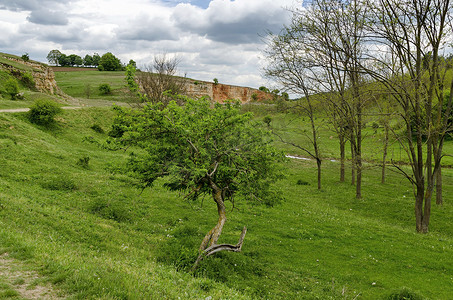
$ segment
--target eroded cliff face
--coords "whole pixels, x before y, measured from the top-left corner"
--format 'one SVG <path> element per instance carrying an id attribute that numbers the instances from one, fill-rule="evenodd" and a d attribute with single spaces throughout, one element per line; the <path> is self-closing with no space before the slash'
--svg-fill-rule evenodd
<path id="1" fill-rule="evenodd" d="M 24 74 L 28 72 L 32 75 L 35 84 L 35 88 L 39 91 L 44 93 L 55 94 L 63 94 L 59 88 L 57 84 L 53 70 L 51 68 L 39 63 L 22 61 L 24 60 L 9 57 L 3 57 L 14 62 L 24 65 L 24 68 L 19 68 L 9 64 L 0 63 L 0 67 L 10 72 L 14 76 L 20 80 Z"/>
<path id="2" fill-rule="evenodd" d="M 234 86 L 230 85 L 200 81 L 186 80 L 186 93 L 191 97 L 195 98 L 199 98 L 205 96 L 209 97 L 216 102 L 223 103 L 227 100 L 235 99 L 245 103 L 252 101 L 258 101 L 271 100 L 273 96 L 260 90 L 247 87 Z"/>

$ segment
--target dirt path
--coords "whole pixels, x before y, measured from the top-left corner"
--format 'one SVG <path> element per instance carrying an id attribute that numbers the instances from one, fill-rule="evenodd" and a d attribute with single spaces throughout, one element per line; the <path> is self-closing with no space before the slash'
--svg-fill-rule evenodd
<path id="1" fill-rule="evenodd" d="M 21 112 L 25 112 L 29 111 L 29 108 L 18 108 L 14 109 L 0 109 L 0 113 L 10 113 Z M 83 107 L 75 106 L 66 106 L 64 107 L 61 108 L 67 110 L 76 109 L 80 109 Z"/>
<path id="2" fill-rule="evenodd" d="M 23 264 L 19 261 L 9 257 L 8 253 L 0 254 L 0 279 L 5 282 L 20 295 L 23 299 L 65 299 L 59 296 L 56 290 L 49 284 L 44 285 L 39 281 L 40 277 L 36 272 L 30 271 L 25 269 Z"/>

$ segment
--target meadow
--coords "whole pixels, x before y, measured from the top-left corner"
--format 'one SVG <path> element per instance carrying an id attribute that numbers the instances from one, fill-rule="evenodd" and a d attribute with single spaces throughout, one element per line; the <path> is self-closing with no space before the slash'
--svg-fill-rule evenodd
<path id="1" fill-rule="evenodd" d="M 241 253 L 219 253 L 203 261 L 194 275 L 188 272 L 203 236 L 217 221 L 215 205 L 209 197 L 200 202 L 186 202 L 182 193 L 165 191 L 162 179 L 151 189 L 142 190 L 136 187 L 136 180 L 123 170 L 128 152 L 110 152 L 97 145 L 106 139 L 114 113 L 109 107 L 91 107 L 63 112 L 54 126 L 46 127 L 30 124 L 25 113 L 0 114 L 0 255 L 5 253 L 41 275 L 41 281 L 51 283 L 63 298 L 74 299 L 449 299 L 453 291 L 453 227 L 451 223 L 453 190 L 453 169 L 444 168 L 444 206 L 433 205 L 430 232 L 424 235 L 415 233 L 413 190 L 408 181 L 396 172 L 387 172 L 386 184 L 380 184 L 380 169 L 377 164 L 383 129 L 367 126 L 364 147 L 366 165 L 363 182 L 363 199 L 355 200 L 355 190 L 348 177 L 346 182 L 340 184 L 338 154 L 338 146 L 325 118 L 320 114 L 321 146 L 325 159 L 323 163 L 323 190 L 316 189 L 316 165 L 314 161 L 289 159 L 282 164 L 287 176 L 275 184 L 286 199 L 272 207 L 246 203 L 237 198 L 234 209 L 228 206 L 226 224 L 220 243 L 235 243 L 244 225 L 248 228 Z M 306 144 L 307 117 L 277 113 L 271 105 L 244 106 L 244 111 L 254 111 L 259 123 L 264 115 L 271 115 L 273 126 L 286 129 L 288 137 Z M 101 72 L 78 74 L 56 74 L 62 89 L 74 97 L 84 97 L 77 94 Z M 0 276 L 0 298 L 21 298 L 14 292 L 15 285 Z M 280 143 L 275 144 L 289 154 L 307 156 Z M 93 97 L 92 101 L 111 103 L 109 96 L 97 99 Z M 453 141 L 448 141 L 444 152 L 452 153 Z M 72 95 L 69 80 L 72 75 L 76 88 Z M 394 160 L 398 159 L 398 145 L 393 143 Z M 99 77 L 98 82 L 108 81 Z"/>

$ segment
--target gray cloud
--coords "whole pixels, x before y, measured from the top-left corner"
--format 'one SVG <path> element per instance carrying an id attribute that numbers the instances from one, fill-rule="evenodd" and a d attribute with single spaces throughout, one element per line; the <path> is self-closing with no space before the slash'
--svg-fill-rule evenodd
<path id="1" fill-rule="evenodd" d="M 260 41 L 260 35 L 264 35 L 267 30 L 274 31 L 280 29 L 282 25 L 288 21 L 288 12 L 281 7 L 282 4 L 275 4 L 275 1 L 251 1 L 247 4 L 245 0 L 227 3 L 213 0 L 209 7 L 205 10 L 186 4 L 178 5 L 174 11 L 173 18 L 176 24 L 180 29 L 201 35 L 204 35 L 211 40 L 231 44 L 239 44 L 256 43 Z"/>
<path id="2" fill-rule="evenodd" d="M 163 17 L 153 17 L 142 15 L 129 21 L 127 25 L 119 28 L 116 32 L 119 39 L 132 40 L 158 41 L 173 40 L 178 40 L 179 36 L 177 32 L 178 31 L 168 20 Z"/>
<path id="3" fill-rule="evenodd" d="M 28 21 L 35 24 L 46 25 L 67 25 L 68 23 L 68 19 L 65 13 L 64 12 L 54 11 L 49 10 L 45 8 L 34 10 L 33 10 L 29 16 L 27 18 Z"/>

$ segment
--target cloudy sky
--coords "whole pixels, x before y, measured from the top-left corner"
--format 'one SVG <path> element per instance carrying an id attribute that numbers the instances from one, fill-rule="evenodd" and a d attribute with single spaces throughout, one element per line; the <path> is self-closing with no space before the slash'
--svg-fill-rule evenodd
<path id="1" fill-rule="evenodd" d="M 126 63 L 131 59 L 135 60 L 140 68 L 149 63 L 155 54 L 165 53 L 178 55 L 181 59 L 179 67 L 180 75 L 186 75 L 191 78 L 210 81 L 216 78 L 222 83 L 254 87 L 271 84 L 262 77 L 262 67 L 264 63 L 261 51 L 263 47 L 262 36 L 268 31 L 279 32 L 283 25 L 289 23 L 290 15 L 287 9 L 301 4 L 298 0 L 135 0 L 0 0 L 0 52 L 18 55 L 29 53 L 31 59 L 47 63 L 46 57 L 50 50 L 57 49 L 66 54 L 77 54 L 83 57 L 87 54 L 111 52 Z"/>

